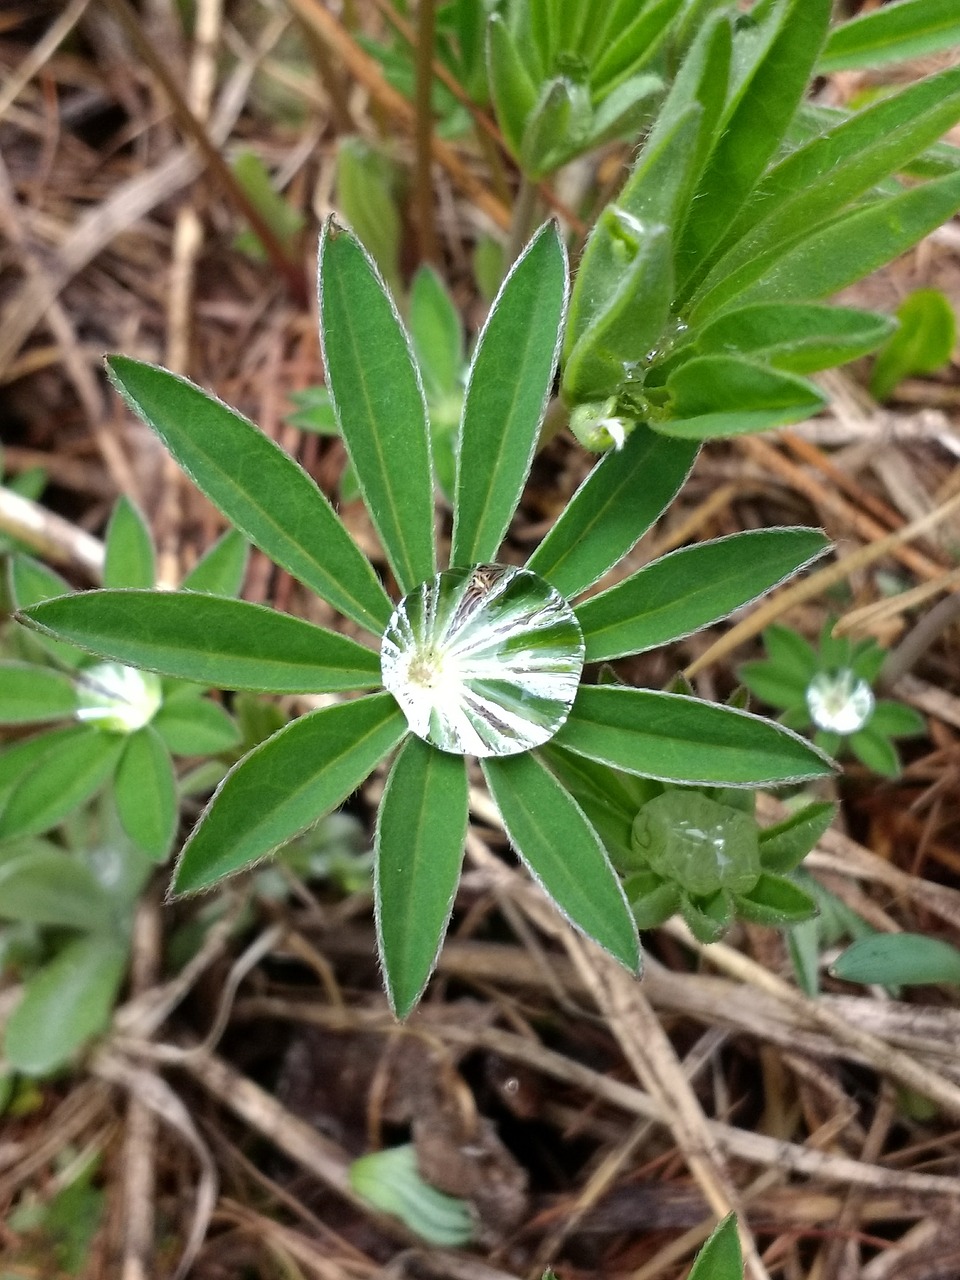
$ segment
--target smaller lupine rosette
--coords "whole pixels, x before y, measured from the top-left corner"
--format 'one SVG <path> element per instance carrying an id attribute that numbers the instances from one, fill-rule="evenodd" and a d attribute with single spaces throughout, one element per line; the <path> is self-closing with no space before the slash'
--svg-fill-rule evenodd
<path id="1" fill-rule="evenodd" d="M 441 751 L 485 757 L 519 754 L 548 742 L 565 722 L 576 694 L 584 660 L 583 636 L 570 605 L 547 582 L 528 570 L 492 564 L 448 570 L 421 584 L 398 605 L 383 635 L 381 665 L 384 684 L 400 704 L 412 732 Z"/>

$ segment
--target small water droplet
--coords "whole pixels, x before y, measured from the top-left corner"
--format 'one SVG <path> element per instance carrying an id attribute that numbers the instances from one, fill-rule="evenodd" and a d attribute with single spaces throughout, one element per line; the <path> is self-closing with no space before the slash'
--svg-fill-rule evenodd
<path id="1" fill-rule="evenodd" d="M 849 735 L 863 728 L 873 714 L 875 702 L 869 683 L 849 668 L 844 668 L 832 673 L 822 672 L 813 677 L 806 690 L 806 703 L 811 718 L 818 729 L 843 735 Z"/>
<path id="2" fill-rule="evenodd" d="M 100 663 L 80 670 L 77 674 L 78 696 L 79 705 L 75 715 L 78 720 L 93 724 L 103 731 L 130 734 L 143 727 L 154 717 L 162 702 L 162 688 L 159 676 L 117 663 Z"/>
<path id="3" fill-rule="evenodd" d="M 722 888 L 734 893 L 748 892 L 755 885 L 760 874 L 759 848 L 756 824 L 748 814 L 712 800 L 695 791 L 672 789 L 644 805 L 635 819 L 632 838 L 634 846 L 657 874 L 676 883 L 695 896 L 709 895 Z"/>
<path id="4" fill-rule="evenodd" d="M 397 607 L 383 635 L 381 665 L 384 686 L 396 697 L 412 732 L 440 750 L 484 757 L 518 754 L 547 742 L 564 723 L 577 692 L 584 659 L 583 636 L 569 603 L 546 582 L 528 570 L 492 564 L 444 571 L 411 592 Z"/>

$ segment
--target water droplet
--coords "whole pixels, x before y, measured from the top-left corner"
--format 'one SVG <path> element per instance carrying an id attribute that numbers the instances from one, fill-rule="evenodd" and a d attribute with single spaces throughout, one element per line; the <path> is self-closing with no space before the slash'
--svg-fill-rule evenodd
<path id="1" fill-rule="evenodd" d="M 384 684 L 398 702 L 413 733 L 443 751 L 487 757 L 518 754 L 548 742 L 564 723 L 577 692 L 584 659 L 584 641 L 572 609 L 558 592 L 531 571 L 488 563 L 468 569 L 451 569 L 420 585 L 398 605 L 383 635 L 381 665 Z"/>
<path id="2" fill-rule="evenodd" d="M 756 884 L 761 868 L 756 824 L 748 814 L 712 800 L 698 792 L 673 789 L 650 801 L 641 808 L 633 825 L 633 844 L 653 871 L 696 896 L 708 895 L 722 888 L 734 893 L 748 892 Z"/>
<path id="3" fill-rule="evenodd" d="M 141 728 L 151 720 L 161 705 L 162 689 L 160 678 L 155 673 L 145 672 L 117 663 L 101 663 L 80 670 L 77 675 L 79 705 L 75 714 L 78 720 L 91 723 L 104 731 L 130 734 Z"/>
<path id="4" fill-rule="evenodd" d="M 875 702 L 869 683 L 849 668 L 844 668 L 832 673 L 822 672 L 813 677 L 806 689 L 806 705 L 816 727 L 821 730 L 846 735 L 854 733 L 863 728 L 873 714 Z"/>

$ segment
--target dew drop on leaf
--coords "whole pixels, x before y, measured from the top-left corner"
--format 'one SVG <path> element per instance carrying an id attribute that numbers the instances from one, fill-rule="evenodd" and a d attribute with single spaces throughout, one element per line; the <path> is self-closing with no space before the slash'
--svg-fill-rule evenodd
<path id="1" fill-rule="evenodd" d="M 493 564 L 447 570 L 419 586 L 399 603 L 384 633 L 381 651 L 382 682 L 397 700 L 413 733 L 442 751 L 486 757 L 515 755 L 544 744 L 565 722 L 577 692 L 584 659 L 584 644 L 580 627 L 568 603 L 549 584 L 528 570 Z"/>
<path id="2" fill-rule="evenodd" d="M 162 699 L 162 688 L 160 679 L 157 675 L 120 664 L 106 662 L 84 668 L 77 673 L 78 708 L 75 714 L 78 720 L 91 723 L 103 731 L 118 733 L 133 733 L 148 723 L 160 707 Z"/>
<path id="3" fill-rule="evenodd" d="M 637 852 L 657 874 L 678 884 L 691 895 L 704 896 L 725 889 L 733 893 L 745 893 L 755 886 L 761 871 L 756 823 L 750 815 L 712 800 L 695 791 L 672 789 L 643 805 L 634 822 L 632 840 Z"/>
<path id="4" fill-rule="evenodd" d="M 820 672 L 808 684 L 805 696 L 808 711 L 816 727 L 821 730 L 846 735 L 852 734 L 863 728 L 873 714 L 875 702 L 869 683 L 848 667 L 832 673 Z"/>

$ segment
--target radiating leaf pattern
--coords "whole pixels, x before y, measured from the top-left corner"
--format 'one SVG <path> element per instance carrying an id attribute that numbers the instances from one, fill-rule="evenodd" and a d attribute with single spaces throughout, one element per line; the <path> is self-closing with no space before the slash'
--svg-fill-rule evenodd
<path id="1" fill-rule="evenodd" d="M 552 587 L 530 571 L 495 564 L 443 572 L 413 591 L 398 606 L 385 633 L 381 653 L 383 682 L 402 708 L 413 733 L 441 750 L 484 757 L 514 755 L 548 741 L 565 721 L 576 693 L 584 657 L 582 633 L 569 605 Z"/>

